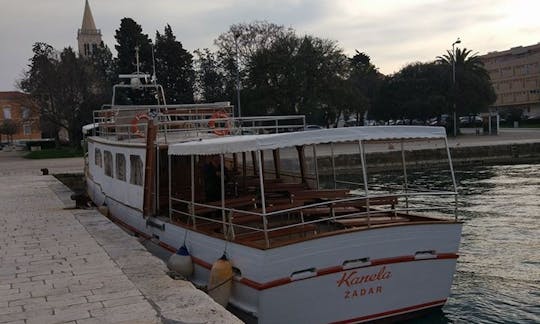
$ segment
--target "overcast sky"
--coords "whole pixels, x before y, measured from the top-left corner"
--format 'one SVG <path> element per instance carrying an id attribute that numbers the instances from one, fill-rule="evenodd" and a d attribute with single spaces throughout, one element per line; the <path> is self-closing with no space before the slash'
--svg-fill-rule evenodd
<path id="1" fill-rule="evenodd" d="M 177 37 L 188 50 L 213 46 L 213 40 L 235 23 L 264 20 L 294 28 L 300 34 L 307 34 L 336 40 L 348 55 L 357 49 L 368 54 L 381 72 L 387 74 L 395 72 L 408 63 L 419 61 L 429 61 L 444 53 L 459 36 L 462 41 L 461 45 L 481 54 L 521 45 L 531 45 L 540 42 L 540 0 L 532 0 L 328 0 L 291 0 L 287 1 L 269 0 L 202 0 L 194 1 L 172 0 L 89 0 L 97 27 L 102 31 L 104 41 L 110 48 L 114 49 L 114 33 L 123 17 L 131 17 L 141 25 L 144 32 L 154 39 L 156 29 L 163 30 L 164 25 L 169 23 Z M 0 91 L 15 90 L 15 80 L 20 79 L 32 54 L 31 47 L 34 42 L 40 41 L 48 43 L 58 49 L 70 46 L 77 49 L 76 34 L 81 25 L 85 0 L 0 0 Z"/>

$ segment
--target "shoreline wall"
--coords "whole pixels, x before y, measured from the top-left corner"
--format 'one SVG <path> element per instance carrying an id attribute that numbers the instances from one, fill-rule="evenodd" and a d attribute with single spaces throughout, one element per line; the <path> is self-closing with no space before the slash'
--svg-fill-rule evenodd
<path id="1" fill-rule="evenodd" d="M 512 144 L 481 146 L 461 147 L 451 147 L 450 151 L 454 168 L 457 169 L 466 167 L 486 165 L 540 163 L 540 143 L 526 143 L 522 144 Z M 405 151 L 405 156 L 407 169 L 419 169 L 429 167 L 447 167 L 448 163 L 446 149 L 442 148 L 411 151 Z M 401 151 L 391 151 L 393 152 L 375 153 L 370 153 L 366 154 L 366 163 L 370 171 L 401 170 L 402 166 L 402 162 Z M 360 167 L 360 158 L 358 154 L 342 154 L 335 157 L 336 171 L 346 170 L 356 165 Z M 331 161 L 330 157 L 325 156 L 317 159 L 319 172 L 322 176 L 331 174 Z"/>

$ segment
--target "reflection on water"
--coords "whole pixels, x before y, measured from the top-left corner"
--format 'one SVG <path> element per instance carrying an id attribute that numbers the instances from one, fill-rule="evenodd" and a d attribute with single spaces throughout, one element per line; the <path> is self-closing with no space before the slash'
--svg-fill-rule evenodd
<path id="1" fill-rule="evenodd" d="M 464 221 L 463 234 L 460 250 L 460 256 L 450 298 L 441 312 L 414 320 L 409 323 L 540 323 L 540 165 L 515 165 L 477 168 L 467 171 L 456 171 L 460 195 L 460 219 Z M 433 181 L 421 173 L 417 173 L 410 176 L 429 184 Z"/>

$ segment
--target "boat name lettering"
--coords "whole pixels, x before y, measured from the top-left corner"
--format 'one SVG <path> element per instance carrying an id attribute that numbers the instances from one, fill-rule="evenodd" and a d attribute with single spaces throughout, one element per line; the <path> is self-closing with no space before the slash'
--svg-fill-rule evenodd
<path id="1" fill-rule="evenodd" d="M 337 287 L 345 286 L 348 287 L 365 283 L 384 280 L 391 278 L 391 272 L 386 270 L 386 266 L 383 266 L 377 273 L 362 275 L 358 275 L 358 271 L 354 271 L 344 272 L 341 278 L 337 282 Z"/>

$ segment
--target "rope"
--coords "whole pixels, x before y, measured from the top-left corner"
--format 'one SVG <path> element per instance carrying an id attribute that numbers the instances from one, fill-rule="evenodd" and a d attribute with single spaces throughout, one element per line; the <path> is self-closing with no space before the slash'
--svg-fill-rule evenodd
<path id="1" fill-rule="evenodd" d="M 208 293 L 222 286 L 228 282 L 229 282 L 233 280 L 233 276 L 232 276 L 226 280 L 222 282 L 216 286 L 210 289 L 208 289 Z"/>

